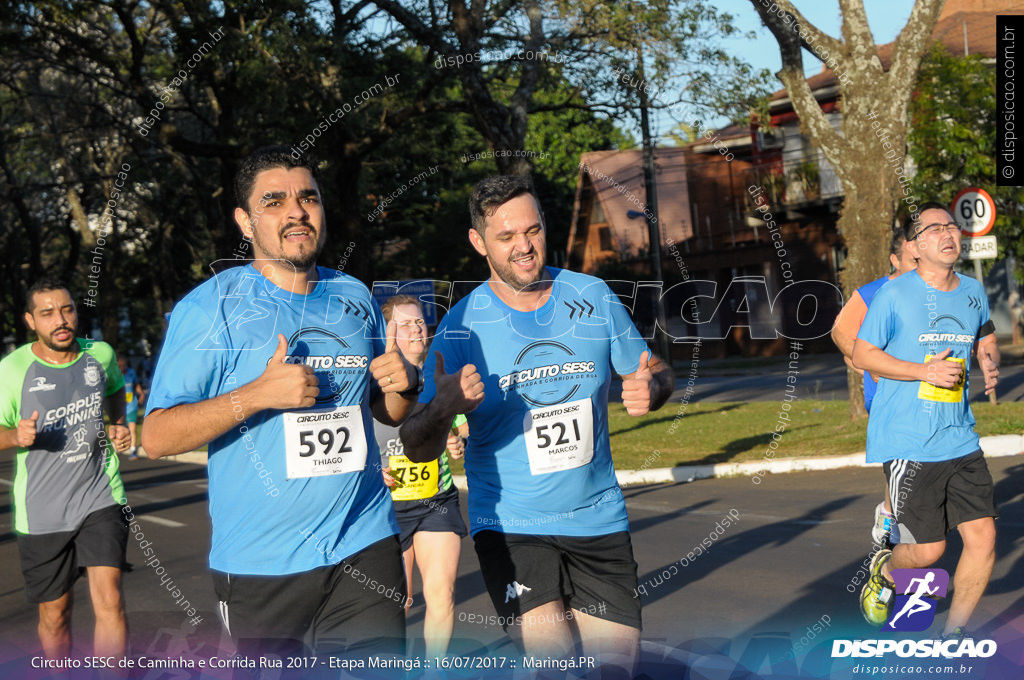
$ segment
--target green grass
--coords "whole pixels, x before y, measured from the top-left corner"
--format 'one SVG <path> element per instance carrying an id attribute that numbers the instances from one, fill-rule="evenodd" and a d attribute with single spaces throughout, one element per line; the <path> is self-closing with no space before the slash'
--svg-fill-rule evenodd
<path id="1" fill-rule="evenodd" d="M 609 408 L 612 452 L 616 468 L 624 470 L 682 465 L 753 461 L 762 459 L 778 422 L 782 402 L 691 402 L 684 408 L 679 402 L 669 402 L 660 411 L 638 418 L 628 416 L 621 404 L 611 404 Z M 848 401 L 799 400 L 792 403 L 786 427 L 775 454 L 777 458 L 811 456 L 843 455 L 865 451 L 867 420 L 850 421 Z M 1024 433 L 1024 402 L 1008 402 L 996 406 L 986 403 L 971 404 L 977 423 L 976 431 L 982 436 Z M 462 461 L 452 461 L 451 467 L 454 474 L 463 474 Z"/>
<path id="2" fill-rule="evenodd" d="M 866 418 L 856 422 L 850 421 L 848 401 L 793 401 L 788 421 L 780 421 L 781 402 L 691 403 L 685 406 L 671 401 L 659 411 L 637 419 L 628 416 L 619 404 L 610 405 L 610 427 L 613 455 L 617 469 L 632 469 L 680 465 L 751 461 L 762 459 L 779 421 L 786 426 L 774 457 L 843 455 L 863 451 L 866 443 Z M 987 403 L 971 404 L 977 423 L 976 431 L 982 436 L 1024 433 L 1024 403 L 1013 402 L 993 406 Z"/>

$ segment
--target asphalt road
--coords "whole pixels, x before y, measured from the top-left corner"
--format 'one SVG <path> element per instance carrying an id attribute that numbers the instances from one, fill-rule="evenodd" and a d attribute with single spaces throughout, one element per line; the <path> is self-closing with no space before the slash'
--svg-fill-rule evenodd
<path id="1" fill-rule="evenodd" d="M 757 360 L 706 360 L 701 357 L 699 350 L 693 355 L 692 348 L 682 356 L 698 360 L 691 401 L 733 402 L 754 401 L 776 401 L 783 396 L 789 371 L 789 362 L 777 358 Z M 845 365 L 839 354 L 801 354 L 793 369 L 800 372 L 794 375 L 797 396 L 802 399 L 831 400 L 844 400 L 848 398 L 847 377 Z M 996 393 L 1000 401 L 1024 401 L 1024 363 L 1016 355 L 1019 350 L 1013 354 L 1005 354 Z M 673 397 L 677 400 L 682 397 L 692 373 L 690 362 L 682 363 L 676 359 L 676 392 Z M 980 370 L 975 363 L 972 367 L 970 388 L 971 402 L 986 401 Z"/>
<path id="2" fill-rule="evenodd" d="M 873 659 L 829 659 L 832 638 L 883 638 L 860 619 L 854 582 L 871 549 L 869 523 L 882 491 L 882 475 L 876 468 L 766 476 L 758 486 L 748 478 L 711 479 L 685 484 L 636 486 L 625 489 L 644 602 L 644 671 L 650 678 L 683 678 L 688 666 L 691 678 L 794 677 L 854 678 L 853 664 Z M 159 658 L 226 656 L 229 648 L 215 615 L 216 601 L 205 564 L 210 541 L 204 466 L 143 460 L 125 461 L 122 467 L 128 498 L 163 568 L 202 618 L 195 627 L 143 559 L 138 543 L 130 538 L 128 558 L 135 568 L 124 579 L 133 654 Z M 1021 677 L 1024 643 L 1024 458 L 990 459 L 999 507 L 997 560 L 990 585 L 971 623 L 976 637 L 996 639 L 1000 651 L 989 660 L 967 660 L 974 670 L 954 674 L 958 678 Z M 50 677 L 24 668 L 37 653 L 35 609 L 26 603 L 9 508 L 0 511 L 0 678 Z M 470 538 L 465 538 L 456 588 L 456 627 L 452 653 L 490 659 L 518 657 L 500 628 L 485 621 L 494 613 L 483 586 Z M 86 582 L 78 581 L 73 628 L 78 645 L 88 646 L 92 626 Z M 409 619 L 410 654 L 422 655 L 423 598 L 417 596 Z M 955 533 L 938 567 L 953 571 L 961 547 Z M 179 670 L 155 669 L 135 674 L 150 680 L 195 676 Z M 937 637 L 948 605 L 942 600 L 935 624 L 926 632 L 902 637 Z M 452 671 L 447 677 L 507 677 L 492 671 Z M 3 456 L 0 478 L 7 487 L 13 478 L 10 456 Z M 925 665 L 947 661 L 924 659 Z"/>

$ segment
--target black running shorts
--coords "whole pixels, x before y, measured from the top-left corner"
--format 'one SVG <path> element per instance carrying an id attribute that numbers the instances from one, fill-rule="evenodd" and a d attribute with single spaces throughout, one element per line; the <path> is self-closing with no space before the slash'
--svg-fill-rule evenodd
<path id="1" fill-rule="evenodd" d="M 85 567 L 106 566 L 124 569 L 128 531 L 128 526 L 121 505 L 113 505 L 94 511 L 86 516 L 81 526 L 75 531 L 40 534 L 17 534 L 21 565 L 25 581 L 26 596 L 30 602 L 37 603 L 54 601 L 69 591 Z"/>
<path id="2" fill-rule="evenodd" d="M 636 597 L 637 569 L 628 532 L 620 532 L 602 536 L 582 537 L 512 534 L 483 529 L 474 535 L 475 546 L 488 592 L 506 631 L 508 621 L 518 623 L 527 618 L 532 609 L 557 600 L 567 607 L 593 616 L 639 629 L 642 627 L 640 600 Z"/>
<path id="3" fill-rule="evenodd" d="M 311 651 L 319 654 L 359 658 L 377 655 L 404 655 L 406 583 L 397 536 L 392 536 L 371 545 L 337 564 L 295 574 L 276 576 L 239 575 L 212 571 L 214 586 L 219 602 L 219 614 L 229 634 L 236 643 L 241 654 L 252 658 L 274 654 L 282 656 L 305 656 Z"/>
<path id="4" fill-rule="evenodd" d="M 395 503 L 396 518 L 400 528 L 400 542 L 403 553 L 412 546 L 414 534 L 418 532 L 450 532 L 464 538 L 468 533 L 465 523 L 461 515 L 458 490 L 453 487 L 430 498 L 413 501 L 402 501 Z"/>
<path id="5" fill-rule="evenodd" d="M 982 452 L 978 451 L 959 458 L 936 462 L 920 462 L 898 459 L 884 463 L 883 468 L 889 487 L 890 500 L 899 529 L 899 542 L 913 544 L 933 543 L 945 540 L 947 534 L 962 523 L 982 518 L 998 516 L 994 503 L 993 482 Z"/>

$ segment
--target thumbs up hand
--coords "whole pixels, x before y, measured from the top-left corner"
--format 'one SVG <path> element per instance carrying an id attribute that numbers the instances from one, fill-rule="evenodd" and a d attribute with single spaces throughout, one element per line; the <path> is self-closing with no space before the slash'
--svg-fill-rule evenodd
<path id="1" fill-rule="evenodd" d="M 286 363 L 288 346 L 284 335 L 278 334 L 278 344 L 263 373 L 259 379 L 259 393 L 255 403 L 260 407 L 252 411 L 268 408 L 283 409 L 307 408 L 314 405 L 319 392 L 318 380 L 312 368 L 303 364 Z M 245 418 L 253 413 L 244 413 Z"/>
<path id="2" fill-rule="evenodd" d="M 409 377 L 411 372 L 418 382 L 418 378 L 415 368 L 404 358 L 396 345 L 397 323 L 393 320 L 388 322 L 386 331 L 387 337 L 385 352 L 372 360 L 369 365 L 369 371 L 380 387 L 382 393 L 407 392 L 413 385 L 413 378 Z"/>
<path id="3" fill-rule="evenodd" d="M 37 433 L 37 421 L 39 417 L 39 413 L 36 409 L 29 418 L 20 420 L 17 427 L 17 443 L 19 447 L 29 447 L 34 443 Z"/>
<path id="4" fill-rule="evenodd" d="M 622 396 L 623 404 L 630 416 L 641 416 L 646 414 L 650 411 L 651 399 L 651 389 L 652 373 L 649 366 L 650 351 L 645 351 L 641 355 L 638 368 L 631 376 L 623 379 L 622 388 Z"/>
<path id="5" fill-rule="evenodd" d="M 440 401 L 449 419 L 459 414 L 471 413 L 484 399 L 484 385 L 480 375 L 473 364 L 466 364 L 452 374 L 447 373 L 443 355 L 435 350 L 435 364 L 434 379 L 437 390 L 436 399 Z"/>

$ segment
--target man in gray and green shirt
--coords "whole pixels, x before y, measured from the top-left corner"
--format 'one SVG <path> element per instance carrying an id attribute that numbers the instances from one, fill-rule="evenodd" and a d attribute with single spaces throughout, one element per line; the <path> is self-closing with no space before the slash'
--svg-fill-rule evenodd
<path id="1" fill-rule="evenodd" d="M 99 656 L 124 656 L 126 644 L 126 623 L 121 586 L 121 572 L 125 562 L 127 525 L 120 506 L 126 501 L 115 451 L 127 450 L 131 435 L 124 423 L 125 411 L 124 382 L 109 344 L 76 337 L 78 319 L 75 305 L 66 286 L 54 280 L 41 280 L 31 287 L 27 296 L 25 322 L 38 336 L 36 341 L 19 348 L 0 361 L 0 449 L 16 448 L 16 472 L 13 492 L 14 520 L 28 600 L 39 604 L 39 634 L 44 653 L 51 658 L 66 657 L 70 653 L 71 588 L 81 569 L 86 569 L 95 616 L 94 653 Z M 109 436 L 104 423 L 104 406 L 110 418 Z"/>

